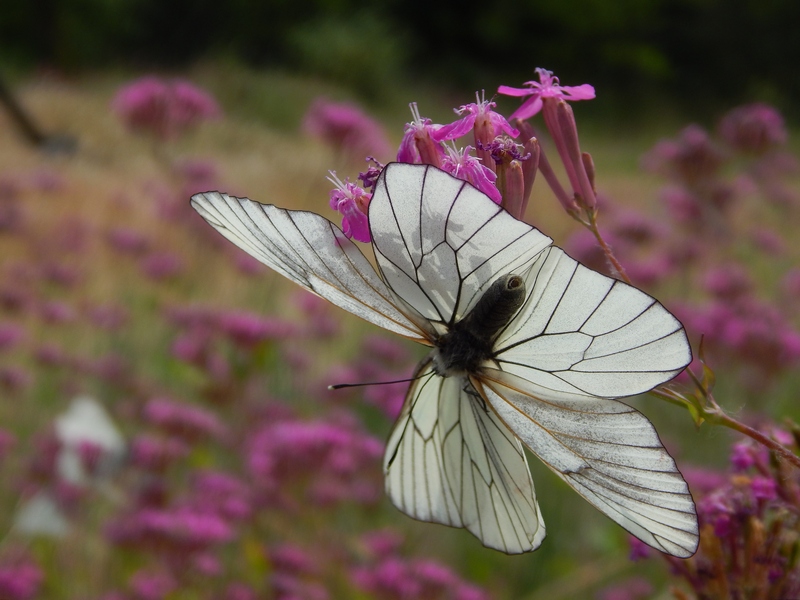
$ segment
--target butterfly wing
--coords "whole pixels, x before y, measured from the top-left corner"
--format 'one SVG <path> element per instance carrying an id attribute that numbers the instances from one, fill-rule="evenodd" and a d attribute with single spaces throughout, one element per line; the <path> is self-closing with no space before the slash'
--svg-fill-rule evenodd
<path id="1" fill-rule="evenodd" d="M 391 293 L 360 250 L 341 231 L 337 226 L 321 216 L 310 212 L 285 210 L 271 205 L 263 205 L 244 198 L 238 198 L 215 192 L 193 195 L 192 205 L 205 220 L 232 242 L 260 261 L 301 286 L 365 320 L 418 342 L 429 344 L 430 333 L 425 330 L 427 324 L 422 321 L 413 321 L 396 307 Z"/>
<path id="2" fill-rule="evenodd" d="M 668 554 L 684 558 L 695 553 L 699 538 L 695 506 L 686 484 L 672 459 L 663 447 L 653 426 L 643 415 L 626 404 L 614 400 L 554 392 L 544 393 L 542 389 L 514 375 L 496 369 L 486 369 L 477 385 L 499 416 L 537 456 L 589 502 L 642 541 Z"/>
<path id="3" fill-rule="evenodd" d="M 553 241 L 525 223 L 518 221 L 472 186 L 440 170 L 428 166 L 394 163 L 386 166 L 377 183 L 369 208 L 369 221 L 377 262 L 383 278 L 399 299 L 426 320 L 443 325 L 451 325 L 466 314 L 474 306 L 484 290 L 500 275 L 529 267 L 537 255 Z"/>
<path id="4" fill-rule="evenodd" d="M 520 442 L 476 393 L 465 379 L 458 377 L 442 378 L 433 372 L 430 358 L 420 365 L 407 396 L 403 411 L 390 435 L 384 460 L 387 494 L 398 509 L 419 520 L 466 528 L 487 546 L 509 553 L 519 553 L 537 549 L 545 535 L 544 524 L 535 498 L 532 480 Z"/>
<path id="5" fill-rule="evenodd" d="M 621 397 L 645 392 L 677 375 L 691 360 L 691 350 L 682 324 L 652 297 L 631 286 L 588 269 L 556 247 L 551 247 L 541 253 L 532 267 L 524 274 L 528 298 L 515 317 L 498 335 L 495 345 L 495 356 L 500 368 L 548 389 L 582 395 L 605 397 Z"/>
<path id="6" fill-rule="evenodd" d="M 587 269 L 554 246 L 543 251 L 525 276 L 527 301 L 495 340 L 495 367 L 481 372 L 482 389 L 494 410 L 524 443 L 588 501 L 640 539 L 669 554 L 682 557 L 693 555 L 698 541 L 695 508 L 687 486 L 675 464 L 662 445 L 651 423 L 631 407 L 608 398 L 642 393 L 672 378 L 691 361 L 691 351 L 682 325 L 654 299 L 636 288 Z"/>

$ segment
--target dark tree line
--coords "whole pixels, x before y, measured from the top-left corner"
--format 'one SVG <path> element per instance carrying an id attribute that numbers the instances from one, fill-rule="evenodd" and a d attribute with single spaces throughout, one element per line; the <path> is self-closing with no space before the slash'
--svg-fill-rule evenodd
<path id="1" fill-rule="evenodd" d="M 687 104 L 730 104 L 755 99 L 771 101 L 791 112 L 800 98 L 800 78 L 795 71 L 800 60 L 800 3 L 790 0 L 533 0 L 499 3 L 464 1 L 454 4 L 415 0 L 388 0 L 378 3 L 357 0 L 75 0 L 10 1 L 0 11 L 0 62 L 22 66 L 51 65 L 68 71 L 122 64 L 134 67 L 179 67 L 208 56 L 230 56 L 255 66 L 277 66 L 310 71 L 365 87 L 384 85 L 392 79 L 411 76 L 449 82 L 456 86 L 487 86 L 531 79 L 533 66 L 544 66 L 565 75 L 565 83 L 589 82 L 613 90 L 620 105 L 655 93 Z"/>

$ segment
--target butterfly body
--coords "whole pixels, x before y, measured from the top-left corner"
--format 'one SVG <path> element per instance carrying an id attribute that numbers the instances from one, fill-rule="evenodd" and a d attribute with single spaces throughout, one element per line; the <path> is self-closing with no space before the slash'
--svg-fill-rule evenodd
<path id="1" fill-rule="evenodd" d="M 688 487 L 650 422 L 642 414 L 615 398 L 643 393 L 671 379 L 692 360 L 683 325 L 653 298 L 629 285 L 585 268 L 552 244 L 552 239 L 510 215 L 477 189 L 431 166 L 393 163 L 383 169 L 369 205 L 369 224 L 377 270 L 336 225 L 314 213 L 287 210 L 213 192 L 193 196 L 193 207 L 224 236 L 292 281 L 370 322 L 434 349 L 418 366 L 401 413 L 389 437 L 383 463 L 387 494 L 395 506 L 416 519 L 469 529 L 485 545 L 510 554 L 536 550 L 546 535 L 522 444 L 585 499 L 645 543 L 674 556 L 689 557 L 695 552 L 699 539 L 696 512 Z"/>
<path id="2" fill-rule="evenodd" d="M 445 376 L 461 375 L 478 372 L 482 365 L 492 358 L 494 341 L 500 330 L 507 324 L 522 305 L 525 299 L 525 287 L 522 278 L 516 275 L 505 275 L 494 282 L 483 294 L 473 309 L 462 319 L 455 322 L 448 332 L 435 340 L 436 348 L 433 353 L 433 367 L 437 375 Z"/>

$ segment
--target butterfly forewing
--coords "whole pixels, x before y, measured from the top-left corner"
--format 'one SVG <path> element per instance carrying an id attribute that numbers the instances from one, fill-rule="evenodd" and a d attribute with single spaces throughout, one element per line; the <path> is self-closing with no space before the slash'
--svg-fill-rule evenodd
<path id="1" fill-rule="evenodd" d="M 384 169 L 370 204 L 370 227 L 378 264 L 386 282 L 396 294 L 427 319 L 449 324 L 468 313 L 496 276 L 529 266 L 538 254 L 551 243 L 550 239 L 528 225 L 516 220 L 473 187 L 436 169 L 417 165 L 391 164 Z"/>
<path id="2" fill-rule="evenodd" d="M 397 508 L 414 518 L 468 529 L 487 546 L 509 553 L 519 553 L 536 549 L 544 537 L 544 526 L 535 498 L 532 481 L 520 442 L 485 404 L 466 379 L 456 377 L 442 378 L 433 372 L 431 362 L 427 359 L 421 365 L 407 396 L 403 411 L 394 428 L 388 442 L 384 462 L 387 493 Z"/>
<path id="3" fill-rule="evenodd" d="M 501 368 L 537 384 L 567 392 L 605 397 L 629 396 L 647 391 L 677 375 L 691 361 L 691 352 L 682 325 L 653 298 L 633 287 L 591 271 L 554 246 L 542 252 L 535 264 L 525 275 L 528 298 L 518 314 L 497 338 L 495 356 Z"/>
<path id="4" fill-rule="evenodd" d="M 638 411 L 619 401 L 560 393 L 548 394 L 523 379 L 499 370 L 486 369 L 479 385 L 494 410 L 525 444 L 544 462 L 591 503 L 638 538 L 658 549 L 676 556 L 685 557 L 692 555 L 697 548 L 698 534 L 695 507 L 688 489 L 673 460 L 663 447 L 651 423 Z"/>
<path id="5" fill-rule="evenodd" d="M 428 343 L 429 335 L 395 306 L 392 294 L 359 249 L 332 223 L 319 215 L 303 211 L 289 211 L 270 205 L 262 205 L 245 198 L 237 198 L 215 192 L 194 195 L 192 206 L 217 230 L 235 244 L 265 264 L 296 283 L 358 316 L 372 323 L 419 342 Z"/>

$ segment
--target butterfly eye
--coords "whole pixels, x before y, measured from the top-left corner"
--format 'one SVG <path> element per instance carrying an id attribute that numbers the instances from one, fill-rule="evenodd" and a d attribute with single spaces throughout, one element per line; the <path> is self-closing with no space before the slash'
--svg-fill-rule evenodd
<path id="1" fill-rule="evenodd" d="M 509 277 L 506 283 L 506 289 L 510 291 L 515 290 L 523 286 L 524 286 L 524 280 L 519 276 L 516 275 Z"/>

